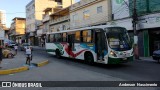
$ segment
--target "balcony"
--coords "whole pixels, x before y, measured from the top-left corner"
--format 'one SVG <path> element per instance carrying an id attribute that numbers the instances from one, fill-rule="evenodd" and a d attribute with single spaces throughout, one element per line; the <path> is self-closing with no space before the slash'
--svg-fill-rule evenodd
<path id="1" fill-rule="evenodd" d="M 50 21 L 49 20 L 49 15 L 44 15 L 42 22 Z"/>
<path id="2" fill-rule="evenodd" d="M 69 15 L 65 16 L 64 16 L 60 18 L 53 20 L 50 21 L 50 25 L 58 23 L 69 20 L 70 19 Z"/>
<path id="3" fill-rule="evenodd" d="M 43 29 L 39 29 L 38 31 L 37 29 L 37 36 L 41 36 L 43 33 Z"/>

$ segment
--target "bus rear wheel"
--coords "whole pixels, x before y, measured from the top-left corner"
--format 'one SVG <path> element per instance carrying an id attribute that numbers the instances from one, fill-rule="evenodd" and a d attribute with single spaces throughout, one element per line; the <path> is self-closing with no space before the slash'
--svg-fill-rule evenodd
<path id="1" fill-rule="evenodd" d="M 85 56 L 85 62 L 90 65 L 93 65 L 94 63 L 94 59 L 92 54 L 90 53 L 86 53 Z"/>
<path id="2" fill-rule="evenodd" d="M 60 51 L 58 50 L 56 50 L 56 56 L 58 59 L 61 58 Z"/>

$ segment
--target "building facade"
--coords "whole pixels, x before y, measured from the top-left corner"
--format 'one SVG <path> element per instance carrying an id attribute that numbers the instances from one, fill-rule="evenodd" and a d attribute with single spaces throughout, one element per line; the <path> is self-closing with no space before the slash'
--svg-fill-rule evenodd
<path id="1" fill-rule="evenodd" d="M 4 10 L 0 10 L 0 26 L 6 26 L 6 11 Z"/>
<path id="2" fill-rule="evenodd" d="M 59 31 L 66 30 L 70 29 L 70 17 L 69 8 L 71 7 L 66 7 L 68 8 L 65 8 L 54 13 L 50 15 L 50 21 L 49 26 L 50 24 L 49 29 L 50 31 L 48 32 L 55 32 Z"/>
<path id="3" fill-rule="evenodd" d="M 37 45 L 36 41 L 37 39 L 37 37 L 35 37 L 36 33 L 36 28 L 39 22 L 41 22 L 41 21 L 43 18 L 43 14 L 44 14 L 43 10 L 48 7 L 60 8 L 64 8 L 72 4 L 73 1 L 74 3 L 74 0 L 32 0 L 31 2 L 26 5 L 26 32 L 29 33 L 27 37 L 31 38 L 29 40 L 30 43 L 34 44 L 32 45 Z"/>
<path id="4" fill-rule="evenodd" d="M 25 28 L 26 23 L 26 19 L 24 18 L 16 17 L 13 19 L 13 21 L 10 28 L 11 35 L 10 33 L 10 39 L 17 42 L 19 44 L 26 42 L 25 41 L 25 30 L 26 26 Z"/>
<path id="5" fill-rule="evenodd" d="M 43 12 L 44 12 L 42 22 L 40 24 L 37 28 L 37 32 L 38 40 L 39 44 L 38 45 L 42 47 L 45 47 L 45 41 L 47 32 L 51 31 L 49 30 L 49 26 L 50 22 L 49 24 L 50 19 L 50 15 L 53 14 L 53 13 L 58 11 L 62 9 L 62 7 L 55 7 L 57 8 L 53 7 L 48 7 L 44 9 Z"/>
<path id="6" fill-rule="evenodd" d="M 109 21 L 111 18 L 111 7 L 110 0 L 81 0 L 81 1 L 71 6 L 70 11 L 70 17 L 71 23 L 70 21 L 71 29 L 76 28 L 84 27 L 89 26 L 95 25 L 106 24 L 106 21 Z"/>

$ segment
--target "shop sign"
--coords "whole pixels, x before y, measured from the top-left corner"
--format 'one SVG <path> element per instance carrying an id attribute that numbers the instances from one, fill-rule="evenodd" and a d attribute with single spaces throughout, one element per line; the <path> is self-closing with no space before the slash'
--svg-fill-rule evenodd
<path id="1" fill-rule="evenodd" d="M 139 25 L 139 26 L 141 29 L 152 28 L 160 27 L 160 13 L 158 13 L 156 14 L 146 15 L 139 18 L 139 23 L 138 21 Z"/>

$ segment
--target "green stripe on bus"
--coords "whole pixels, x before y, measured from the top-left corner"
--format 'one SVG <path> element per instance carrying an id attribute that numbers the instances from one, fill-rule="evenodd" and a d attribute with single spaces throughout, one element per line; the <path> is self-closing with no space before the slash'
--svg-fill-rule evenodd
<path id="1" fill-rule="evenodd" d="M 122 58 L 112 58 L 108 57 L 108 64 L 118 64 L 122 63 L 129 62 L 133 61 L 133 56 L 129 57 L 128 56 L 127 60 L 123 60 Z"/>
<path id="2" fill-rule="evenodd" d="M 55 50 L 53 49 L 48 49 L 45 51 L 50 52 L 55 52 Z"/>

